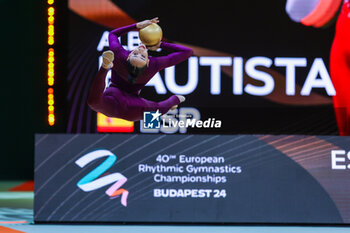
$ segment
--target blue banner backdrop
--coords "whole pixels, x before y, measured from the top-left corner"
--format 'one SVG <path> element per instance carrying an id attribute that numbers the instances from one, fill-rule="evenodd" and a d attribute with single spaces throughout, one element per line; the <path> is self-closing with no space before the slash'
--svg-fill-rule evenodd
<path id="1" fill-rule="evenodd" d="M 123 222 L 198 223 L 350 223 L 350 183 L 349 162 L 350 138 L 334 136 L 266 135 L 160 135 L 120 134 L 37 134 L 36 138 L 35 177 L 35 222 L 104 222 L 119 223 Z"/>

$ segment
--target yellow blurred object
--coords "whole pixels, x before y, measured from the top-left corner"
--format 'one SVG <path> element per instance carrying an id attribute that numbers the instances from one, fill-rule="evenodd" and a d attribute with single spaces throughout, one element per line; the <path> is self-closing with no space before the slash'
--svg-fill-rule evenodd
<path id="1" fill-rule="evenodd" d="M 153 23 L 152 24 L 144 28 L 139 31 L 139 37 L 143 44 L 144 44 L 147 46 L 153 46 L 158 44 L 161 40 L 163 35 L 161 27 L 157 24 Z"/>
<path id="2" fill-rule="evenodd" d="M 53 86 L 55 81 L 54 77 L 55 73 L 54 64 L 55 59 L 54 52 L 54 48 L 50 47 L 48 50 L 48 64 L 47 79 L 47 83 L 50 88 L 48 88 L 48 122 L 50 126 L 53 126 L 55 123 L 54 102 L 54 93 L 53 95 L 54 89 L 51 87 Z M 52 6 L 54 2 L 54 0 L 47 0 L 47 2 L 49 6 L 47 10 L 48 22 L 48 33 L 47 31 L 48 38 L 47 42 L 49 46 L 55 45 L 54 44 L 54 33 L 55 35 L 54 18 L 55 10 L 54 6 Z"/>
<path id="3" fill-rule="evenodd" d="M 54 15 L 54 11 L 55 11 L 54 7 L 49 7 L 48 10 L 48 15 L 50 16 Z"/>

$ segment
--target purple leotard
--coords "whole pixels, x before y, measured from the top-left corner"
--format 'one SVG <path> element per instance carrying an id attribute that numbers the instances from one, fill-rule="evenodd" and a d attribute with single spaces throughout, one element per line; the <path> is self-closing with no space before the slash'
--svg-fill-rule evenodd
<path id="1" fill-rule="evenodd" d="M 143 118 L 143 111 L 155 111 L 158 109 L 163 114 L 167 113 L 171 107 L 180 103 L 178 97 L 174 95 L 164 101 L 158 102 L 150 101 L 140 97 L 139 92 L 156 73 L 163 69 L 177 64 L 189 58 L 194 53 L 191 49 L 178 45 L 162 42 L 160 46 L 163 49 L 171 51 L 170 55 L 159 57 L 149 57 L 149 64 L 143 73 L 139 76 L 134 84 L 128 83 L 127 58 L 130 53 L 130 51 L 125 50 L 120 43 L 118 37 L 132 30 L 136 29 L 136 24 L 126 26 L 111 31 L 109 35 L 109 47 L 114 53 L 114 57 L 111 80 L 110 86 L 103 92 L 101 104 L 93 109 L 111 117 L 115 117 L 133 121 L 137 121 Z M 106 72 L 100 71 L 97 75 L 105 75 Z M 91 92 L 97 91 L 96 88 L 92 87 Z M 94 94 L 90 94 L 90 96 L 94 96 Z M 96 94 L 95 100 L 98 96 Z"/>

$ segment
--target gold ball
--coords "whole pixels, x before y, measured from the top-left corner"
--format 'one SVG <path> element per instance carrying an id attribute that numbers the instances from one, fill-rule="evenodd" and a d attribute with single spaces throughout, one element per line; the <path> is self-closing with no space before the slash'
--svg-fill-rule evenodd
<path id="1" fill-rule="evenodd" d="M 152 24 L 144 28 L 139 30 L 139 37 L 143 44 L 144 44 L 147 46 L 152 46 L 156 45 L 161 41 L 163 33 L 161 28 L 158 24 L 152 23 Z"/>

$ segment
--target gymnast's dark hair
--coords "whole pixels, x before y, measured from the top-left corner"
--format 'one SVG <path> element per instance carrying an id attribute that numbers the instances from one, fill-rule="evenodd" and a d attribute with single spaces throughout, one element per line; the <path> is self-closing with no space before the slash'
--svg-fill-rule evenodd
<path id="1" fill-rule="evenodd" d="M 128 59 L 127 62 L 127 70 L 129 73 L 128 77 L 128 81 L 133 84 L 136 82 L 137 77 L 141 75 L 145 70 L 147 68 L 147 64 L 144 66 L 140 68 L 135 66 L 131 64 L 130 59 Z"/>

